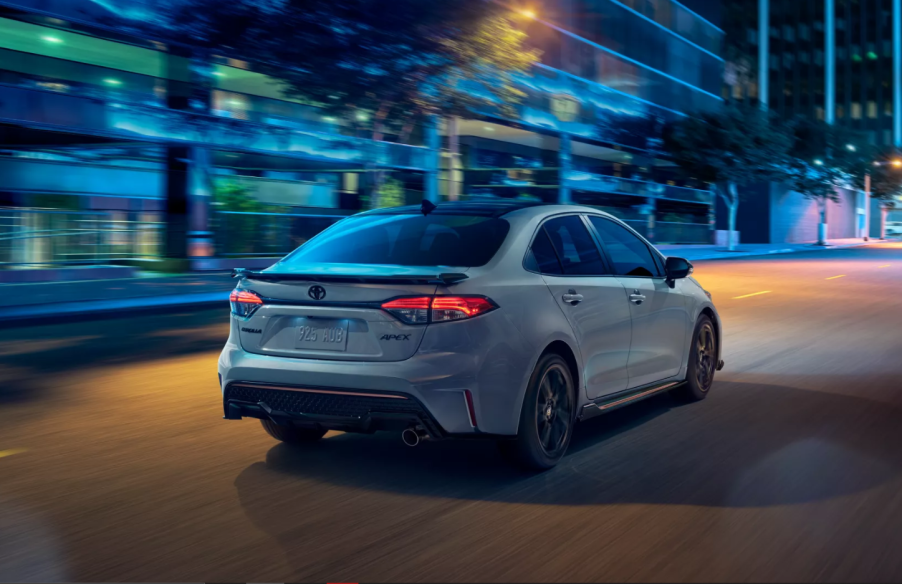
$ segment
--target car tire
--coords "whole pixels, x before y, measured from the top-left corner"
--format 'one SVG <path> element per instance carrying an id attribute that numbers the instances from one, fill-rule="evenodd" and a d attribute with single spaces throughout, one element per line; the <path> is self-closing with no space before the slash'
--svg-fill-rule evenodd
<path id="1" fill-rule="evenodd" d="M 716 371 L 718 354 L 717 337 L 712 320 L 704 314 L 699 317 L 693 333 L 688 365 L 686 382 L 672 392 L 677 399 L 683 402 L 695 402 L 706 398 L 713 385 L 714 375 Z"/>
<path id="2" fill-rule="evenodd" d="M 308 443 L 316 441 L 320 439 L 326 434 L 327 430 L 318 428 L 303 428 L 279 425 L 270 420 L 261 420 L 261 423 L 266 432 L 272 437 L 283 442 L 290 444 Z"/>
<path id="3" fill-rule="evenodd" d="M 515 439 L 499 441 L 498 445 L 504 458 L 529 471 L 542 471 L 554 467 L 565 454 L 570 442 L 575 421 L 576 400 L 577 394 L 569 367 L 565 360 L 558 354 L 550 353 L 540 358 L 529 381 L 521 410 L 518 433 Z"/>

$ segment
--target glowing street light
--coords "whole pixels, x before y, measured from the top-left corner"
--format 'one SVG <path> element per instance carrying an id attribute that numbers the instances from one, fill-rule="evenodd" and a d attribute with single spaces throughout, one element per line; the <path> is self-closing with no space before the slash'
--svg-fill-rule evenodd
<path id="1" fill-rule="evenodd" d="M 531 19 L 535 19 L 537 15 L 536 14 L 534 10 L 526 8 L 524 8 L 519 11 L 521 15 L 527 18 Z"/>
<path id="2" fill-rule="evenodd" d="M 369 119 L 369 115 L 365 112 L 358 112 L 355 117 L 359 121 L 363 122 L 368 120 Z"/>
<path id="3" fill-rule="evenodd" d="M 897 167 L 902 167 L 902 160 L 900 160 L 896 159 L 891 162 L 892 166 Z"/>
<path id="4" fill-rule="evenodd" d="M 855 146 L 852 144 L 847 144 L 846 147 L 849 151 L 854 152 L 857 150 Z"/>
<path id="5" fill-rule="evenodd" d="M 816 159 L 813 161 L 815 165 L 820 166 L 821 166 L 824 164 L 822 159 Z"/>

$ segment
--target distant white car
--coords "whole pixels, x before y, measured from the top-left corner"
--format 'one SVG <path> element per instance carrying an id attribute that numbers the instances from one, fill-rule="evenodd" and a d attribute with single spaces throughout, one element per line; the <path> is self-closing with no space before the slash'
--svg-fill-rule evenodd
<path id="1" fill-rule="evenodd" d="M 886 222 L 886 235 L 898 235 L 902 234 L 902 222 Z"/>

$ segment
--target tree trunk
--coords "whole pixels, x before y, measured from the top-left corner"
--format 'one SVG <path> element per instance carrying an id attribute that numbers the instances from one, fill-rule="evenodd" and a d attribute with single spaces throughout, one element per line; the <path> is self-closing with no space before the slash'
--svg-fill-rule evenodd
<path id="1" fill-rule="evenodd" d="M 728 214 L 728 251 L 735 251 L 736 218 L 739 204 L 739 198 L 736 184 L 732 182 L 728 184 L 728 188 L 730 196 L 727 198 Z"/>
<path id="2" fill-rule="evenodd" d="M 819 214 L 818 237 L 817 245 L 827 245 L 827 198 L 822 198 L 818 200 Z"/>
<path id="3" fill-rule="evenodd" d="M 389 112 L 390 108 L 387 101 L 383 101 L 381 104 L 374 117 L 373 132 L 372 139 L 378 141 L 384 140 L 384 122 Z"/>
<path id="4" fill-rule="evenodd" d="M 460 183 L 456 180 L 457 176 L 457 169 L 459 157 L 459 116 L 449 116 L 447 126 L 449 159 L 448 170 L 448 200 L 455 201 L 459 200 L 460 188 Z"/>

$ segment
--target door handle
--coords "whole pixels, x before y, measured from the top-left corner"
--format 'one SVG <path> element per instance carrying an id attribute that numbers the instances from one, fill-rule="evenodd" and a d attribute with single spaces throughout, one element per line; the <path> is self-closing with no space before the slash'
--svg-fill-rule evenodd
<path id="1" fill-rule="evenodd" d="M 642 294 L 638 291 L 634 291 L 629 297 L 631 302 L 635 303 L 635 304 L 639 305 L 646 300 L 646 296 Z"/>
<path id="2" fill-rule="evenodd" d="M 569 290 L 568 293 L 562 294 L 562 300 L 566 303 L 573 305 L 580 303 L 584 299 L 583 295 L 576 293 L 575 290 Z"/>

